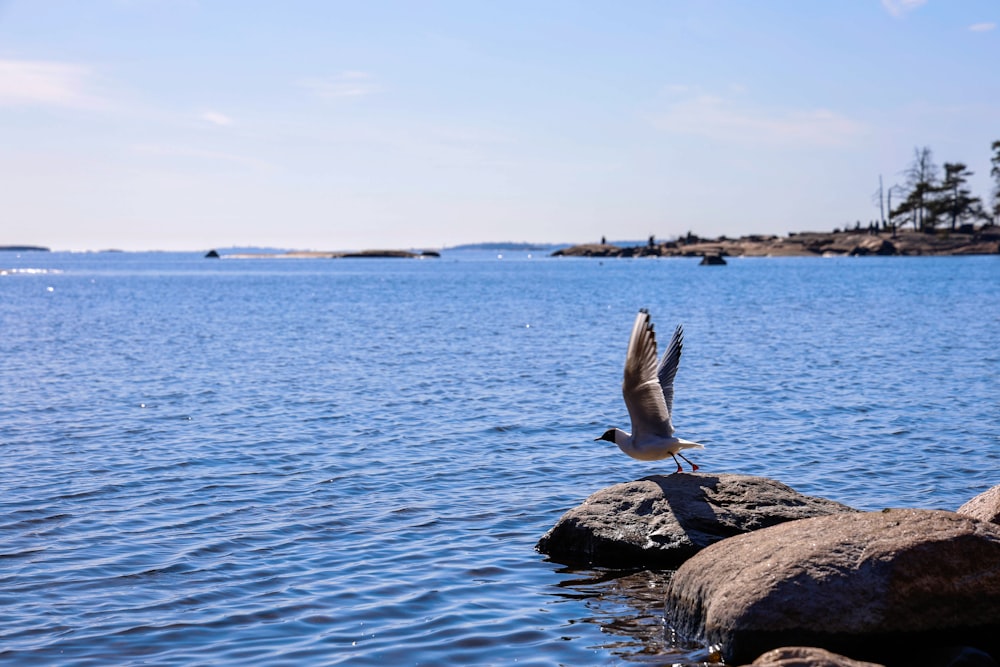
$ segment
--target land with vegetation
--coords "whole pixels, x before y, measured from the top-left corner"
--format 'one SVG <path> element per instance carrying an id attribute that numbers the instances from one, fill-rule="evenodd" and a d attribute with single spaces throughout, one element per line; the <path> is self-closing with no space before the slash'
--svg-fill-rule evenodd
<path id="1" fill-rule="evenodd" d="M 945 162 L 942 169 L 936 166 L 930 147 L 915 148 L 912 164 L 902 172 L 904 183 L 885 188 L 880 177 L 878 190 L 873 198 L 878 207 L 880 217 L 864 225 L 859 221 L 831 232 L 801 232 L 780 236 L 750 235 L 732 239 L 726 237 L 702 238 L 690 232 L 685 237 L 658 243 L 653 236 L 645 245 L 614 245 L 605 242 L 577 245 L 555 251 L 554 256 L 622 257 L 645 256 L 698 256 L 705 257 L 752 256 L 907 255 L 963 255 L 1000 253 L 1000 173 L 1000 140 L 992 142 L 991 171 L 993 182 L 990 206 L 985 206 L 981 197 L 973 195 L 969 187 L 969 178 L 975 174 L 962 162 Z"/>
<path id="2" fill-rule="evenodd" d="M 707 239 L 691 234 L 676 240 L 659 243 L 652 240 L 645 245 L 625 246 L 603 243 L 577 245 L 554 251 L 552 256 L 615 257 L 731 257 L 877 255 L 965 255 L 1000 253 L 1000 227 L 990 225 L 978 227 L 965 226 L 953 232 L 944 229 L 937 232 L 856 230 L 828 232 L 803 232 L 780 236 L 750 235 L 732 239 L 725 237 Z"/>

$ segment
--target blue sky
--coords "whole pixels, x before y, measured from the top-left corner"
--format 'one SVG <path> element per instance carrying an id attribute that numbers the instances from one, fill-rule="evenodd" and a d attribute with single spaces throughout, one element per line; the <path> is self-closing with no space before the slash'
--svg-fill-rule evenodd
<path id="1" fill-rule="evenodd" d="M 972 168 L 975 193 L 988 198 L 990 143 L 1000 138 L 1000 5 L 996 0 L 803 0 L 459 1 L 47 0 L 0 1 L 0 244 L 35 243 L 58 249 L 191 249 L 251 245 L 306 249 L 419 248 L 485 241 L 580 242 L 608 239 L 668 238 L 691 231 L 707 236 L 828 229 L 878 217 L 872 198 L 882 174 L 886 186 L 901 182 L 916 146 L 930 146 L 937 163 L 960 160 Z"/>

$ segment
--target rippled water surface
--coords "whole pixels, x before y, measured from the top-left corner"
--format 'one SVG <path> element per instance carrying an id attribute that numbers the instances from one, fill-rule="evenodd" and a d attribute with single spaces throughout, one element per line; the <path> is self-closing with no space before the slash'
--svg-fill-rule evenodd
<path id="1" fill-rule="evenodd" d="M 664 334 L 683 321 L 687 337 L 674 406 L 679 435 L 708 444 L 694 455 L 704 470 L 762 475 L 864 509 L 909 506 L 951 509 L 1000 481 L 1000 258 L 742 259 L 720 268 L 698 267 L 696 260 L 578 260 L 446 251 L 438 260 L 206 260 L 195 254 L 0 254 L 0 662 L 63 665 L 146 664 L 666 664 L 703 659 L 697 648 L 673 647 L 662 621 L 661 574 L 571 570 L 536 554 L 534 544 L 562 513 L 602 487 L 674 467 L 633 461 L 594 437 L 610 426 L 629 426 L 620 391 L 622 361 L 635 310 L 647 306 Z"/>

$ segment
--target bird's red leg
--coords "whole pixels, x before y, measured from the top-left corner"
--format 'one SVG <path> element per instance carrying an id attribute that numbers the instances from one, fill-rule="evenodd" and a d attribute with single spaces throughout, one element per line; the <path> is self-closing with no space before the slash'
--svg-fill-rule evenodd
<path id="1" fill-rule="evenodd" d="M 681 454 L 678 453 L 679 456 L 691 466 L 693 472 L 697 471 L 700 467 L 693 463 Z M 680 469 L 680 465 L 678 463 L 679 467 Z"/>
<path id="2" fill-rule="evenodd" d="M 683 469 L 680 463 L 674 455 L 675 454 L 671 454 L 674 460 L 677 465 L 677 471 L 675 472 L 683 472 Z"/>

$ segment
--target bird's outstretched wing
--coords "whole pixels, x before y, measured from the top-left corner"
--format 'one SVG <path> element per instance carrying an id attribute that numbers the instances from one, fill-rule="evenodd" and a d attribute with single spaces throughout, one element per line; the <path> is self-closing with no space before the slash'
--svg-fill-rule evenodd
<path id="1" fill-rule="evenodd" d="M 633 438 L 640 440 L 643 436 L 654 435 L 669 437 L 673 434 L 669 411 L 658 374 L 657 352 L 655 335 L 648 311 L 642 308 L 637 315 L 633 325 L 626 356 L 622 389 L 624 400 L 630 416 Z"/>
<path id="2" fill-rule="evenodd" d="M 668 416 L 668 422 L 672 422 L 669 429 L 673 432 L 672 421 L 673 385 L 679 362 L 683 345 L 683 332 L 682 325 L 677 325 L 669 344 L 660 361 L 657 373 L 659 381 L 663 394 Z"/>

